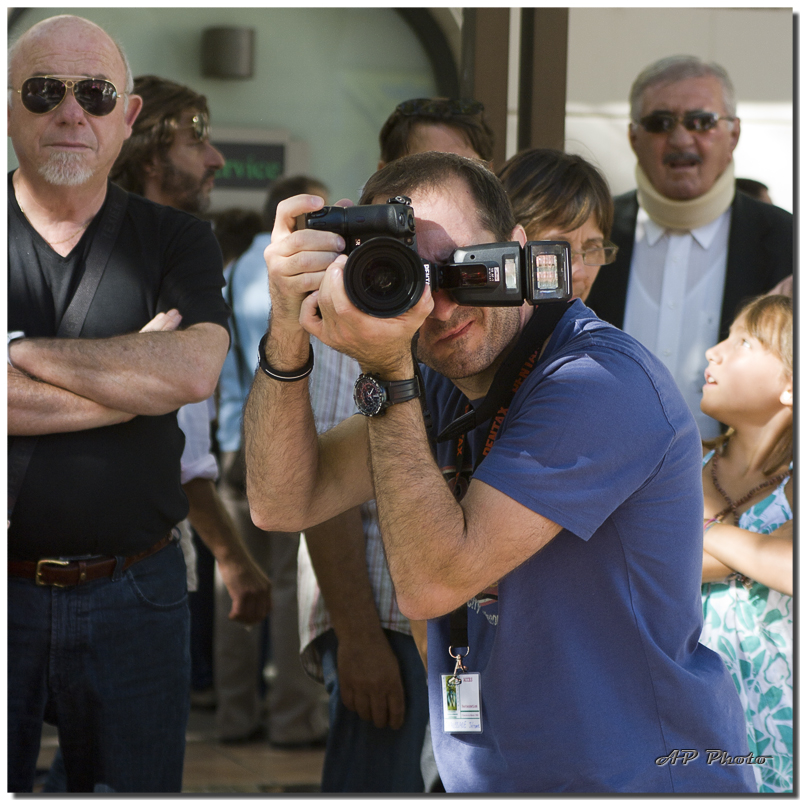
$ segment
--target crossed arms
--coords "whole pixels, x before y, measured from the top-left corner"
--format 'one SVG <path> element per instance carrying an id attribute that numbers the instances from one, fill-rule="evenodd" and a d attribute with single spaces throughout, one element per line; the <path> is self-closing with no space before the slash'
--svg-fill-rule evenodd
<path id="1" fill-rule="evenodd" d="M 8 365 L 8 432 L 12 435 L 34 435 L 78 431 L 125 422 L 137 415 L 159 415 L 212 395 L 227 348 L 227 331 L 215 323 L 200 323 L 178 332 L 181 316 L 175 309 L 157 315 L 140 332 L 106 339 L 16 339 L 11 350 L 14 366 Z M 270 583 L 253 561 L 218 498 L 212 482 L 197 479 L 184 486 L 190 505 L 190 520 L 219 563 L 225 584 L 233 600 L 231 618 L 252 624 L 264 618 L 270 606 Z"/>
<path id="2" fill-rule="evenodd" d="M 703 582 L 724 580 L 733 572 L 738 572 L 784 594 L 793 595 L 793 522 L 789 520 L 770 534 L 755 532 L 727 524 L 720 524 L 710 527 L 704 535 Z"/>
<path id="3" fill-rule="evenodd" d="M 161 415 L 186 404 L 204 399 L 213 392 L 227 348 L 227 331 L 215 323 L 200 323 L 179 331 L 180 315 L 173 311 L 158 315 L 139 332 L 103 339 L 16 339 L 10 349 L 13 366 L 8 365 L 8 434 L 13 435 L 34 435 L 82 430 L 125 422 L 137 415 Z"/>

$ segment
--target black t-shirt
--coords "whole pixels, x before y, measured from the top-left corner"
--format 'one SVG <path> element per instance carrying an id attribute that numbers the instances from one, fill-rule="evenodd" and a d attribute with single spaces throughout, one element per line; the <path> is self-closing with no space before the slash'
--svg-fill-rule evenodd
<path id="1" fill-rule="evenodd" d="M 138 416 L 126 423 L 75 432 L 40 436 L 18 498 L 8 533 L 10 557 L 28 559 L 89 554 L 128 555 L 142 551 L 164 536 L 176 522 L 186 517 L 188 504 L 180 483 L 180 460 L 185 440 L 174 412 L 158 416 Z M 131 194 L 122 227 L 86 317 L 80 338 L 105 338 L 137 331 L 158 313 L 174 307 L 182 313 L 182 328 L 205 321 L 227 326 L 228 310 L 222 296 L 222 257 L 210 225 L 190 215 Z M 60 320 L 80 281 L 89 247 L 102 215 L 102 209 L 71 253 L 65 258 L 54 252 L 30 225 L 18 206 L 9 174 L 8 211 L 8 330 L 21 330 L 29 337 L 54 337 Z"/>

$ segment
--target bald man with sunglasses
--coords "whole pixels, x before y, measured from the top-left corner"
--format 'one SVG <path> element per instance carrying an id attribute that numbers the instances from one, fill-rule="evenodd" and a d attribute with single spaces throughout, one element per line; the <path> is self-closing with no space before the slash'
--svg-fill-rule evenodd
<path id="1" fill-rule="evenodd" d="M 741 132 L 733 87 L 723 67 L 689 56 L 673 56 L 659 60 L 642 71 L 631 88 L 629 139 L 637 158 L 636 189 L 615 199 L 615 220 L 610 238 L 620 247 L 615 263 L 602 269 L 586 302 L 601 318 L 615 324 L 642 342 L 667 365 L 689 406 L 704 438 L 719 434 L 719 424 L 700 411 L 706 349 L 724 338 L 742 300 L 766 292 L 793 271 L 793 216 L 782 209 L 761 203 L 736 190 L 733 156 Z"/>
<path id="2" fill-rule="evenodd" d="M 8 556 L 8 791 L 32 792 L 43 719 L 58 726 L 69 792 L 179 792 L 181 785 L 189 696 L 188 615 L 185 562 L 172 528 L 186 516 L 187 502 L 179 484 L 183 436 L 175 420 L 178 407 L 205 399 L 213 392 L 229 342 L 220 253 L 209 225 L 192 216 L 126 193 L 107 179 L 141 106 L 122 49 L 98 25 L 72 15 L 45 19 L 25 32 L 9 51 L 8 129 L 19 163 L 8 182 L 9 349 L 8 354 L 9 507 Z"/>

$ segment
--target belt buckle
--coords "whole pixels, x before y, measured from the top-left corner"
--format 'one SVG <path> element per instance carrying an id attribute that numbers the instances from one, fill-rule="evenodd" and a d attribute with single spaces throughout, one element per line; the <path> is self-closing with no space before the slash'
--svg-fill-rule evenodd
<path id="1" fill-rule="evenodd" d="M 37 562 L 36 568 L 35 579 L 36 586 L 52 586 L 58 588 L 68 588 L 70 584 L 65 584 L 45 582 L 42 577 L 41 572 L 43 566 L 69 566 L 71 562 L 57 559 L 42 559 Z"/>

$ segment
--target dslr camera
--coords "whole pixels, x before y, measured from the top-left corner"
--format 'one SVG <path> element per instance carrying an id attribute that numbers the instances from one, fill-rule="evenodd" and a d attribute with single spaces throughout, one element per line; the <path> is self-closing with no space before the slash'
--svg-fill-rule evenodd
<path id="1" fill-rule="evenodd" d="M 298 217 L 297 227 L 334 232 L 346 239 L 345 253 L 348 257 L 344 271 L 344 285 L 351 302 L 362 311 L 376 317 L 389 318 L 403 314 L 418 302 L 427 283 L 432 290 L 447 289 L 458 304 L 472 306 L 518 306 L 527 301 L 532 304 L 570 299 L 572 293 L 570 246 L 566 241 L 528 241 L 523 248 L 516 242 L 490 243 L 456 249 L 446 264 L 434 264 L 418 256 L 413 209 L 409 197 L 397 196 L 382 204 L 347 207 L 330 206 Z"/>

